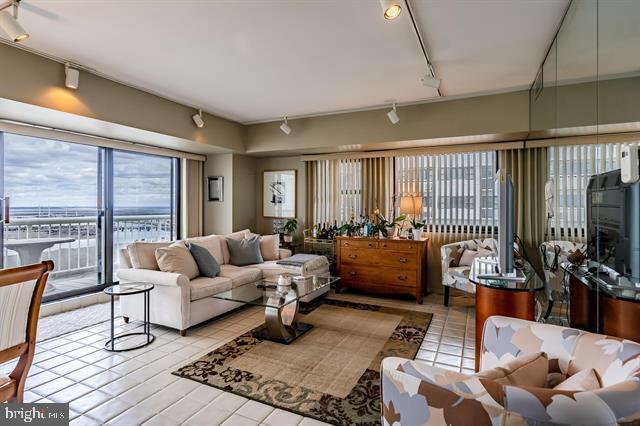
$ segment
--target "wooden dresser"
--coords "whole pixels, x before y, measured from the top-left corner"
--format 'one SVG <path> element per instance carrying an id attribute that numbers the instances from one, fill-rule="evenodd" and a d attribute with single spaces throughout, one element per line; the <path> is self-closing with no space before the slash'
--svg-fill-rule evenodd
<path id="1" fill-rule="evenodd" d="M 427 241 L 412 241 L 414 240 L 337 237 L 337 272 L 340 277 L 339 286 L 352 288 L 373 293 L 410 294 L 416 298 L 417 303 L 422 303 L 422 297 L 426 289 L 426 275 Z"/>

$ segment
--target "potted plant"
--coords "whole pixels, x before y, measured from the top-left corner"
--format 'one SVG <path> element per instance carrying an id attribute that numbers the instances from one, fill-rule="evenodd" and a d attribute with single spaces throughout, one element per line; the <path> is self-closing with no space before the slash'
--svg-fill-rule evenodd
<path id="1" fill-rule="evenodd" d="M 353 219 L 352 219 L 348 222 L 344 224 L 338 228 L 338 233 L 343 236 L 345 235 L 349 237 L 353 236 L 356 233 L 357 227 L 354 223 Z"/>
<path id="2" fill-rule="evenodd" d="M 413 239 L 419 241 L 422 239 L 422 232 L 425 225 L 425 222 L 419 222 L 414 218 L 410 221 L 412 229 L 411 228 Z"/>
<path id="3" fill-rule="evenodd" d="M 290 218 L 285 224 L 283 228 L 284 232 L 284 234 L 283 239 L 285 243 L 291 243 L 293 240 L 293 235 L 297 229 L 298 225 L 298 221 L 294 218 Z"/>
<path id="4" fill-rule="evenodd" d="M 395 234 L 396 228 L 398 224 L 405 220 L 406 216 L 402 215 L 395 218 L 391 221 L 389 221 L 383 216 L 378 212 L 375 215 L 375 223 L 373 227 L 374 234 L 376 234 L 380 237 L 393 237 Z"/>

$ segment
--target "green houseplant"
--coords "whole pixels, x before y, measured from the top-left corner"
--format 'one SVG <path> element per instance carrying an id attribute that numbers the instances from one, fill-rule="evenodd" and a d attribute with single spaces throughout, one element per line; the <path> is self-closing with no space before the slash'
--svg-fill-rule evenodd
<path id="1" fill-rule="evenodd" d="M 411 224 L 413 239 L 419 241 L 422 239 L 422 232 L 424 227 L 426 223 L 424 222 L 417 221 L 416 218 L 412 218 L 410 222 Z"/>
<path id="2" fill-rule="evenodd" d="M 297 229 L 298 225 L 297 219 L 293 218 L 290 218 L 285 224 L 283 228 L 284 234 L 283 238 L 284 242 L 289 243 L 293 242 L 293 235 Z"/>

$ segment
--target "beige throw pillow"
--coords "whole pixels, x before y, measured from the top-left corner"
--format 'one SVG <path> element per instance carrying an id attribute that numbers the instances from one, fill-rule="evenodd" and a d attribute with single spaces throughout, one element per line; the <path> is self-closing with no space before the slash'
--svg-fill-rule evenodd
<path id="1" fill-rule="evenodd" d="M 553 388 L 554 390 L 577 391 L 589 391 L 599 389 L 602 387 L 600 380 L 597 373 L 593 368 L 589 368 L 580 371 L 574 374 Z"/>
<path id="2" fill-rule="evenodd" d="M 478 253 L 476 250 L 466 249 L 465 249 L 460 258 L 458 264 L 460 266 L 471 266 L 476 257 Z"/>
<path id="3" fill-rule="evenodd" d="M 161 271 L 166 272 L 178 273 L 185 275 L 191 280 L 199 276 L 199 269 L 189 250 L 181 240 L 169 246 L 158 248 L 155 253 L 157 261 Z"/>
<path id="4" fill-rule="evenodd" d="M 505 385 L 535 387 L 544 387 L 546 383 L 549 366 L 549 362 L 546 354 L 542 352 L 539 352 L 521 356 L 499 367 L 474 374 L 479 378 L 491 380 L 499 384 Z"/>
<path id="5" fill-rule="evenodd" d="M 157 248 L 169 246 L 171 242 L 135 242 L 128 245 L 127 249 L 132 267 L 138 269 L 159 270 L 155 255 L 155 251 Z"/>
<path id="6" fill-rule="evenodd" d="M 261 236 L 260 243 L 260 249 L 262 257 L 264 261 L 277 260 L 279 259 L 279 234 L 273 235 L 267 235 Z"/>
<path id="7" fill-rule="evenodd" d="M 215 259 L 219 265 L 224 264 L 224 254 L 223 254 L 221 237 L 216 235 L 211 235 L 207 236 L 188 238 L 185 243 L 189 244 L 193 243 L 198 245 L 206 249 Z"/>

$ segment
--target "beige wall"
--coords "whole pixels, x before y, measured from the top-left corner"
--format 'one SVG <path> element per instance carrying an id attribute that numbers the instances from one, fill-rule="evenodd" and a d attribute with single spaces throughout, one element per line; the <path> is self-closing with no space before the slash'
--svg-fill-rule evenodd
<path id="1" fill-rule="evenodd" d="M 254 213 L 256 217 L 256 228 L 259 233 L 264 234 L 271 234 L 273 231 L 273 219 L 263 218 L 262 203 L 262 181 L 263 171 L 272 170 L 297 170 L 297 209 L 298 229 L 297 234 L 294 238 L 298 241 L 302 241 L 302 231 L 305 226 L 304 220 L 305 214 L 305 164 L 299 155 L 292 157 L 264 158 L 256 160 L 256 180 L 257 194 Z"/>
<path id="2" fill-rule="evenodd" d="M 205 235 L 212 234 L 227 234 L 233 231 L 233 160 L 233 154 L 208 155 L 204 167 L 204 178 L 206 183 L 208 176 L 223 176 L 223 201 L 217 202 L 208 201 L 207 185 L 205 183 L 204 230 Z"/>
<path id="3" fill-rule="evenodd" d="M 81 72 L 79 90 L 67 89 L 64 85 L 65 74 L 63 65 L 59 63 L 5 44 L 0 43 L 0 97 L 16 101 L 148 131 L 236 151 L 244 151 L 244 127 L 238 123 L 210 115 L 205 114 L 206 125 L 201 130 L 195 127 L 190 117 L 196 112 L 191 108 L 127 86 L 119 84 L 86 72 Z"/>
<path id="4" fill-rule="evenodd" d="M 256 158 L 240 155 L 233 155 L 233 221 L 232 226 L 234 231 L 240 230 L 248 228 L 252 230 L 256 230 L 256 224 L 255 205 L 257 196 L 256 173 Z"/>
<path id="5" fill-rule="evenodd" d="M 528 91 L 516 92 L 400 107 L 397 112 L 401 119 L 395 126 L 386 118 L 386 110 L 357 112 L 293 120 L 288 121 L 293 131 L 289 136 L 279 130 L 280 122 L 258 124 L 247 126 L 245 144 L 248 153 L 256 154 L 277 151 L 290 151 L 294 149 L 308 149 L 350 147 L 356 148 L 360 144 L 373 144 L 391 142 L 462 136 L 527 132 L 529 127 Z"/>

